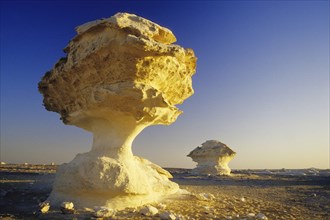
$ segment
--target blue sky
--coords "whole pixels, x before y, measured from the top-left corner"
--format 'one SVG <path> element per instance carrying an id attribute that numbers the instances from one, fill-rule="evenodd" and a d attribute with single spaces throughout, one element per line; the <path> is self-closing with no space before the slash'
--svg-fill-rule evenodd
<path id="1" fill-rule="evenodd" d="M 196 74 L 193 78 L 194 95 L 179 106 L 184 112 L 175 123 L 169 126 L 152 126 L 144 130 L 133 143 L 133 152 L 165 167 L 193 167 L 194 163 L 186 155 L 206 140 L 217 139 L 230 146 L 238 154 L 229 165 L 233 168 L 303 168 L 310 167 L 329 168 L 329 1 L 71 1 L 1 1 L 1 162 L 59 163 L 68 162 L 78 153 L 89 151 L 93 136 L 77 127 L 63 125 L 56 113 L 46 111 L 42 105 L 42 98 L 37 89 L 37 84 L 45 72 L 51 68 L 59 58 L 64 55 L 62 50 L 75 34 L 74 27 L 92 20 L 109 17 L 118 12 L 127 12 L 139 15 L 171 29 L 178 39 L 177 44 L 194 49 L 195 53 L 198 58 Z"/>

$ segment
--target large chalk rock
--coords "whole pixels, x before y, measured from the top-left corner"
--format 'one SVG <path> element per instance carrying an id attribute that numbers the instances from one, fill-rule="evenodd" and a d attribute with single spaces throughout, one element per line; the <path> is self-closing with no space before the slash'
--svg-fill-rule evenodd
<path id="1" fill-rule="evenodd" d="M 199 164 L 192 170 L 192 173 L 197 174 L 201 174 L 224 175 L 230 175 L 231 170 L 228 166 L 228 164 L 234 157 L 237 154 L 226 145 L 218 141 L 214 140 L 209 140 L 204 142 L 201 147 L 197 147 L 186 156 L 193 158 L 191 159 Z"/>
<path id="2" fill-rule="evenodd" d="M 51 71 L 47 72 L 39 84 L 39 91 L 44 95 L 44 105 L 47 110 L 59 113 L 64 123 L 77 126 L 93 133 L 93 145 L 90 152 L 77 155 L 70 163 L 61 165 L 58 170 L 52 192 L 49 198 L 50 202 L 56 205 L 64 201 L 73 201 L 76 207 L 91 206 L 105 206 L 118 209 L 140 205 L 153 201 L 164 195 L 175 193 L 179 188 L 177 184 L 170 181 L 171 175 L 165 170 L 147 160 L 132 155 L 131 146 L 134 139 L 146 126 L 158 124 L 170 125 L 182 113 L 175 105 L 180 104 L 193 93 L 191 76 L 195 73 L 196 63 L 196 57 L 191 49 L 185 49 L 177 45 L 171 44 L 177 40 L 171 31 L 150 21 L 132 14 L 119 13 L 109 18 L 90 22 L 76 28 L 77 34 L 64 50 L 68 56 L 59 60 Z"/>

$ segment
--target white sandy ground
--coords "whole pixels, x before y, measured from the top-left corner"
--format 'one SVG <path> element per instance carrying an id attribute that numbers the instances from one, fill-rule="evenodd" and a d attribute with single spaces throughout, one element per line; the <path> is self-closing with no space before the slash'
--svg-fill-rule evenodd
<path id="1" fill-rule="evenodd" d="M 269 219 L 330 219 L 329 211 L 330 207 L 330 171 L 314 169 L 300 170 L 235 170 L 232 177 L 204 176 L 195 176 L 190 174 L 189 170 L 177 169 L 168 169 L 174 176 L 173 180 L 182 188 L 193 194 L 178 197 L 172 196 L 152 205 L 158 209 L 159 213 L 169 212 L 179 219 L 255 219 L 260 212 Z M 96 219 L 90 210 L 76 210 L 76 214 L 61 214 L 60 210 L 50 208 L 49 212 L 45 214 L 38 213 L 38 204 L 46 198 L 50 192 L 54 176 L 55 166 L 23 166 L 1 165 L 0 196 L 0 219 Z M 159 214 L 152 216 L 145 216 L 140 213 L 141 207 L 134 209 L 128 209 L 118 212 L 112 217 L 102 219 L 160 219 Z M 203 199 L 204 195 L 209 199 Z"/>

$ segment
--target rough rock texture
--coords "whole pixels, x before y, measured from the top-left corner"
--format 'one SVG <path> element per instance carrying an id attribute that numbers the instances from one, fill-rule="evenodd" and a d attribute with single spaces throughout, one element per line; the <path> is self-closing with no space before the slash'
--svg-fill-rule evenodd
<path id="1" fill-rule="evenodd" d="M 73 214 L 75 211 L 74 204 L 71 202 L 62 202 L 61 206 L 60 208 L 62 213 L 65 214 Z"/>
<path id="2" fill-rule="evenodd" d="M 157 200 L 160 196 L 177 192 L 180 187 L 167 179 L 172 177 L 167 171 L 145 159 L 137 157 L 132 154 L 131 147 L 134 138 L 147 126 L 158 124 L 168 125 L 174 122 L 181 112 L 175 105 L 180 104 L 193 93 L 191 76 L 195 73 L 196 63 L 196 57 L 191 49 L 185 49 L 177 45 L 172 44 L 176 39 L 171 31 L 150 21 L 132 14 L 119 13 L 109 18 L 90 22 L 76 28 L 77 34 L 64 50 L 68 56 L 59 60 L 51 71 L 47 72 L 39 84 L 39 89 L 44 97 L 44 105 L 47 110 L 59 113 L 64 123 L 77 126 L 93 133 L 93 145 L 90 152 L 77 155 L 70 163 L 61 165 L 58 170 L 54 187 L 49 199 L 55 205 L 63 201 L 73 201 L 76 207 L 103 206 L 118 209 L 140 205 L 148 202 Z"/>
<path id="3" fill-rule="evenodd" d="M 42 213 L 47 213 L 49 211 L 50 207 L 50 205 L 48 201 L 45 201 L 39 204 L 39 211 Z"/>
<path id="4" fill-rule="evenodd" d="M 187 156 L 192 158 L 192 160 L 198 163 L 196 168 L 192 170 L 192 173 L 199 174 L 225 175 L 230 175 L 231 170 L 228 166 L 228 164 L 232 159 L 237 154 L 226 145 L 218 141 L 214 140 L 210 140 L 203 143 L 201 147 L 196 148 L 187 155 Z"/>

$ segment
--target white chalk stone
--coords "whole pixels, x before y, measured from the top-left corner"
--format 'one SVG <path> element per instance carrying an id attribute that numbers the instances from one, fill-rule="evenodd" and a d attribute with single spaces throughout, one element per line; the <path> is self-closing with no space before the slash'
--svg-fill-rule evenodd
<path id="1" fill-rule="evenodd" d="M 71 202 L 62 202 L 61 206 L 60 207 L 60 208 L 62 212 L 62 213 L 66 214 L 70 214 L 74 213 L 75 209 L 74 211 L 74 204 Z"/>
<path id="2" fill-rule="evenodd" d="M 160 209 L 165 209 L 167 207 L 166 204 L 160 203 L 156 205 L 158 206 L 157 207 Z"/>
<path id="3" fill-rule="evenodd" d="M 115 210 L 112 209 L 107 207 L 95 207 L 95 211 L 96 210 L 93 214 L 94 217 L 100 218 L 104 218 L 111 217 L 115 215 Z"/>
<path id="4" fill-rule="evenodd" d="M 157 214 L 158 214 L 158 209 L 150 205 L 144 207 L 140 210 L 140 214 L 147 216 L 153 216 Z"/>
<path id="5" fill-rule="evenodd" d="M 262 213 L 259 213 L 255 216 L 257 220 L 258 219 L 266 220 L 269 218 L 265 217 L 267 216 Z"/>
<path id="6" fill-rule="evenodd" d="M 39 209 L 41 213 L 47 213 L 49 211 L 50 207 L 50 205 L 48 201 L 45 201 L 39 204 Z"/>
<path id="7" fill-rule="evenodd" d="M 95 212 L 95 210 L 91 208 L 85 207 L 82 209 L 87 212 Z"/>
<path id="8" fill-rule="evenodd" d="M 253 213 L 248 213 L 247 216 L 249 218 L 254 218 L 255 216 L 255 214 Z"/>
<path id="9" fill-rule="evenodd" d="M 218 175 L 230 175 L 231 170 L 228 165 L 228 164 L 232 159 L 237 154 L 226 145 L 218 141 L 214 140 L 210 140 L 203 143 L 201 147 L 196 148 L 187 155 L 187 156 L 192 158 L 192 160 L 198 163 L 196 167 L 191 172 L 195 174 Z"/>
<path id="10" fill-rule="evenodd" d="M 216 199 L 214 195 L 210 193 L 208 193 L 204 195 L 207 199 L 212 200 Z"/>
<path id="11" fill-rule="evenodd" d="M 61 205 L 62 208 L 67 209 L 74 209 L 74 204 L 71 202 L 63 202 Z"/>
<path id="12" fill-rule="evenodd" d="M 215 198 L 215 196 L 213 194 L 209 193 L 201 193 L 197 194 L 193 194 L 197 199 L 202 200 L 206 200 L 204 201 L 209 200 L 214 200 Z"/>

